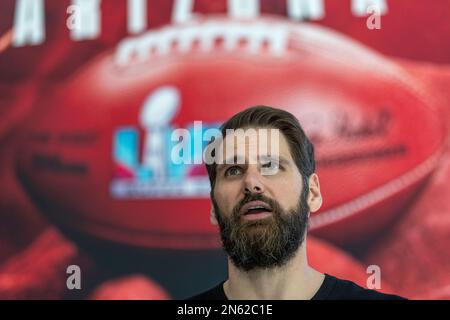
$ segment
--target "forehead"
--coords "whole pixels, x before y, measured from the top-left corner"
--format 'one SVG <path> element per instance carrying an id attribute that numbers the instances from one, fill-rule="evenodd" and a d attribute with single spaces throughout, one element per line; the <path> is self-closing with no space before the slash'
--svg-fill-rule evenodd
<path id="1" fill-rule="evenodd" d="M 272 128 L 247 128 L 249 127 L 227 132 L 220 146 L 221 151 L 221 156 L 219 156 L 219 160 L 225 160 L 231 157 L 248 160 L 257 157 L 264 156 L 279 157 L 288 160 L 293 161 L 287 139 L 281 130 Z"/>

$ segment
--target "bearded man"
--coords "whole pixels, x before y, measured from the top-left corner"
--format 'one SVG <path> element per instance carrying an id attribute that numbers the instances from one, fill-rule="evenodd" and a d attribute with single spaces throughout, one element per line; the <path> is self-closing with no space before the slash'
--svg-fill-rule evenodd
<path id="1" fill-rule="evenodd" d="M 376 291 L 363 288 L 350 281 L 339 279 L 331 275 L 321 273 L 308 265 L 306 239 L 309 216 L 323 205 L 318 176 L 315 172 L 314 147 L 304 132 L 297 118 L 287 111 L 265 106 L 255 106 L 240 112 L 232 117 L 221 126 L 221 138 L 210 142 L 207 151 L 214 156 L 214 161 L 206 164 L 211 186 L 210 196 L 212 204 L 210 219 L 212 223 L 219 226 L 223 247 L 228 257 L 228 278 L 213 288 L 189 299 L 218 300 L 250 299 L 255 300 L 300 299 L 402 299 L 397 296 L 384 294 Z"/>

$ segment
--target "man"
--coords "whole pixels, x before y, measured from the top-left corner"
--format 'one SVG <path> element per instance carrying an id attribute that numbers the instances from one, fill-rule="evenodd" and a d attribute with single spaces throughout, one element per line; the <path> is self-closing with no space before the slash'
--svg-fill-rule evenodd
<path id="1" fill-rule="evenodd" d="M 214 157 L 214 161 L 206 164 L 211 184 L 211 223 L 219 225 L 223 246 L 228 256 L 228 279 L 209 290 L 190 299 L 212 299 L 217 300 L 238 299 L 401 299 L 396 296 L 383 294 L 372 290 L 365 289 L 352 282 L 339 279 L 327 274 L 323 274 L 308 265 L 307 256 L 306 234 L 310 212 L 315 212 L 321 207 L 322 201 L 319 179 L 315 171 L 314 148 L 295 117 L 287 111 L 265 106 L 257 106 L 245 110 L 235 115 L 223 124 L 221 128 L 222 137 L 209 144 L 207 150 Z"/>

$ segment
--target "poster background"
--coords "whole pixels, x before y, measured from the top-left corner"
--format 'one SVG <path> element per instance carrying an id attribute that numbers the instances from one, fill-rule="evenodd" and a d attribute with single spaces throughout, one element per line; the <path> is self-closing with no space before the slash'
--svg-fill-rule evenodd
<path id="1" fill-rule="evenodd" d="M 22 151 L 21 136 L 35 120 L 46 116 L 47 98 L 58 94 L 84 68 L 101 54 L 115 49 L 118 43 L 131 34 L 127 29 L 127 2 L 119 0 L 103 0 L 101 6 L 101 34 L 92 40 L 74 41 L 65 26 L 68 16 L 66 10 L 71 1 L 45 1 L 45 40 L 41 45 L 11 47 L 11 33 L 17 1 L 7 0 L 1 2 L 0 17 L 0 185 L 2 191 L 0 197 L 0 256 L 0 297 L 13 298 L 54 298 L 89 297 L 93 289 L 105 281 L 135 274 L 143 274 L 157 283 L 173 298 L 182 298 L 215 284 L 226 275 L 225 257 L 219 249 L 176 250 L 163 248 L 141 249 L 89 240 L 67 229 L 65 237 L 54 231 L 46 213 L 23 187 L 23 182 L 17 178 L 17 159 Z M 440 161 L 435 173 L 397 219 L 367 242 L 358 242 L 344 245 L 318 242 L 317 247 L 328 246 L 361 267 L 349 267 L 354 263 L 330 266 L 324 256 L 318 256 L 316 264 L 363 284 L 365 267 L 369 264 L 380 264 L 383 279 L 390 291 L 412 298 L 450 298 L 449 259 L 445 245 L 450 243 L 449 208 L 449 164 L 447 152 Z M 307 19 L 312 23 L 325 26 L 348 35 L 403 66 L 415 77 L 424 83 L 438 100 L 442 121 L 448 124 L 448 89 L 450 53 L 448 13 L 450 15 L 450 2 L 445 0 L 426 1 L 422 0 L 413 1 L 401 0 L 376 2 L 386 10 L 381 17 L 381 30 L 367 29 L 367 15 L 359 16 L 354 9 L 358 1 L 328 1 L 314 1 L 323 4 L 323 16 Z M 174 4 L 170 1 L 147 1 L 147 31 L 173 23 Z M 65 267 L 69 264 L 78 264 L 86 271 L 85 288 L 81 292 L 67 291 L 65 287 Z M 230 4 L 225 1 L 204 1 L 193 1 L 192 11 L 200 15 L 223 14 L 230 15 Z M 287 1 L 260 1 L 260 15 L 273 14 L 290 21 L 296 21 L 288 14 Z M 73 110 L 73 118 L 77 119 L 77 110 Z M 371 2 L 359 1 L 366 6 Z"/>

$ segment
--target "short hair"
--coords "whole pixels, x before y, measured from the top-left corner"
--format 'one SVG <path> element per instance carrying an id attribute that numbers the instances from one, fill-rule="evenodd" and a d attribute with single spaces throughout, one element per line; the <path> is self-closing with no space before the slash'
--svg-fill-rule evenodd
<path id="1" fill-rule="evenodd" d="M 222 137 L 225 138 L 227 129 L 236 129 L 253 127 L 258 128 L 272 128 L 280 130 L 284 135 L 288 143 L 291 155 L 303 179 L 304 186 L 308 186 L 308 177 L 315 172 L 315 166 L 314 147 L 302 128 L 297 118 L 287 111 L 268 106 L 259 105 L 248 108 L 236 114 L 226 121 L 220 128 Z M 217 165 L 215 162 L 211 164 L 206 163 L 206 167 L 211 185 L 211 196 L 212 198 L 216 179 L 216 169 Z"/>

